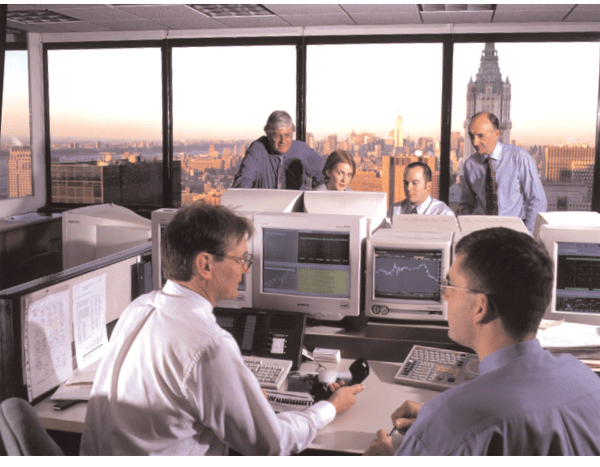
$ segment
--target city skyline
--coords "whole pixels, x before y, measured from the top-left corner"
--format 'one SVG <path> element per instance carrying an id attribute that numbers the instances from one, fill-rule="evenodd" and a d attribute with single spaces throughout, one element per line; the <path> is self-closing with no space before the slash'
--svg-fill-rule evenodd
<path id="1" fill-rule="evenodd" d="M 373 133 L 380 138 L 388 138 L 399 112 L 404 121 L 405 135 L 412 138 L 431 137 L 439 140 L 441 97 L 441 44 L 384 44 L 380 45 L 312 46 L 308 48 L 307 71 L 307 131 L 319 140 L 333 133 L 343 140 L 349 133 Z M 154 49 L 136 49 L 133 63 L 127 49 L 82 51 L 50 51 L 51 135 L 53 139 L 162 140 L 160 76 L 160 52 Z M 244 53 L 245 47 L 226 48 L 228 56 L 223 59 L 223 47 L 174 49 L 174 131 L 176 140 L 252 140 L 262 135 L 264 121 L 273 108 L 283 108 L 295 116 L 295 53 L 290 53 L 291 45 L 262 48 L 259 55 L 266 52 L 272 68 L 281 72 L 265 82 L 251 73 L 244 73 L 256 59 L 255 54 Z M 502 77 L 512 84 L 511 137 L 519 144 L 594 144 L 597 103 L 599 45 L 594 43 L 514 44 L 495 43 Z M 454 57 L 452 131 L 464 132 L 466 86 L 470 78 L 475 80 L 484 44 L 455 44 Z M 29 131 L 3 119 L 3 140 L 11 136 L 19 139 Z M 17 79 L 23 79 L 24 68 L 18 59 L 13 66 L 7 59 L 7 67 L 17 67 Z M 3 114 L 8 115 L 15 99 L 23 96 L 17 93 L 5 102 Z M 128 103 L 136 92 L 142 97 L 129 105 L 115 107 L 114 102 Z M 200 66 L 193 56 L 201 52 L 204 63 L 212 63 L 211 67 Z M 396 64 L 389 64 L 392 51 L 403 58 Z M 144 66 L 144 83 L 133 71 Z M 68 70 L 69 76 L 57 80 L 57 70 Z M 253 94 L 250 90 L 266 87 L 270 92 Z M 210 92 L 196 92 L 200 85 Z M 109 99 L 101 89 L 110 89 Z M 110 61 L 110 70 L 102 65 Z M 397 95 L 390 95 L 390 90 L 397 90 Z"/>

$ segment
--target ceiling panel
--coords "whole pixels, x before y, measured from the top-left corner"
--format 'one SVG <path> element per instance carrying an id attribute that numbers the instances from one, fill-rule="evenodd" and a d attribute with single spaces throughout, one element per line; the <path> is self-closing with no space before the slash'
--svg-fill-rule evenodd
<path id="1" fill-rule="evenodd" d="M 600 4 L 494 4 L 495 11 L 453 11 L 419 12 L 419 4 L 264 4 L 274 15 L 263 16 L 211 18 L 195 10 L 186 4 L 167 4 L 8 4 L 8 11 L 47 10 L 64 14 L 80 21 L 76 22 L 29 24 L 8 20 L 7 25 L 10 29 L 28 32 L 94 32 L 99 30 L 132 31 L 164 29 L 178 29 L 201 30 L 237 28 L 270 28 L 311 26 L 382 25 L 388 26 L 392 25 L 429 24 L 519 23 L 600 22 Z"/>
<path id="2" fill-rule="evenodd" d="M 281 15 L 281 18 L 292 26 L 309 26 L 352 25 L 356 24 L 348 15 L 342 12 L 337 14 L 302 15 Z"/>

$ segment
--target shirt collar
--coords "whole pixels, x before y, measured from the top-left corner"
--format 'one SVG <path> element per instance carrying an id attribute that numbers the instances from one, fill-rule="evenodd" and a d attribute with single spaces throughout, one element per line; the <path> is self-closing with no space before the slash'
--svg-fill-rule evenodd
<path id="1" fill-rule="evenodd" d="M 537 352 L 542 350 L 541 344 L 537 338 L 524 341 L 516 344 L 502 348 L 485 357 L 479 364 L 479 372 L 482 374 L 495 370 L 519 357 Z"/>
<path id="2" fill-rule="evenodd" d="M 416 207 L 417 211 L 417 214 L 423 214 L 425 210 L 429 207 L 432 201 L 432 199 L 430 195 L 429 195 L 427 199 L 422 203 L 419 206 L 414 206 L 413 204 L 409 202 L 409 212 L 411 212 L 414 207 Z"/>
<path id="3" fill-rule="evenodd" d="M 210 314 L 212 314 L 213 308 L 212 304 L 204 297 L 196 292 L 176 282 L 169 280 L 168 279 L 162 290 L 163 293 L 169 296 L 181 297 L 192 303 L 196 308 L 200 308 Z"/>
<path id="4" fill-rule="evenodd" d="M 500 141 L 497 141 L 497 143 L 494 149 L 490 155 L 488 156 L 491 158 L 495 160 L 500 160 L 501 158 L 502 149 L 503 145 Z"/>

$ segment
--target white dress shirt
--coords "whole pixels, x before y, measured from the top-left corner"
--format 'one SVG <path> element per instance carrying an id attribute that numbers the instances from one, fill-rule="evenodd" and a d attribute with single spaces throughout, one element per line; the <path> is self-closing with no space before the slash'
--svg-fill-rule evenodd
<path id="1" fill-rule="evenodd" d="M 418 206 L 416 206 L 417 214 L 434 215 L 455 215 L 451 208 L 442 201 L 435 199 L 429 196 L 426 200 Z M 393 206 L 388 215 L 389 220 L 392 221 L 395 215 L 406 214 L 411 214 L 414 207 L 415 207 L 406 197 L 405 199 L 393 205 Z"/>
<path id="2" fill-rule="evenodd" d="M 226 453 L 226 445 L 245 455 L 288 454 L 306 449 L 314 439 L 318 430 L 335 419 L 335 408 L 330 402 L 322 401 L 303 411 L 275 414 L 265 397 L 256 378 L 244 365 L 238 345 L 230 334 L 218 326 L 210 303 L 200 295 L 172 281 L 168 281 L 163 289 L 140 297 L 130 304 L 120 317 L 97 373 L 87 411 L 81 446 L 81 454 L 88 455 L 218 455 Z"/>

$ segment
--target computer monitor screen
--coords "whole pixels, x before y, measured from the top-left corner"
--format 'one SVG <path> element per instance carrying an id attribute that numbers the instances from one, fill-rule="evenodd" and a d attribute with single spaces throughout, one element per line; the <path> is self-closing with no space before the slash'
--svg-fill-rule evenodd
<path id="1" fill-rule="evenodd" d="M 387 203 L 387 193 L 382 192 L 338 191 L 308 191 L 304 193 L 304 208 L 305 212 L 313 214 L 325 214 L 358 215 L 365 216 L 369 225 L 369 232 L 372 233 L 382 226 L 385 226 L 386 221 Z"/>
<path id="2" fill-rule="evenodd" d="M 361 307 L 361 273 L 363 242 L 366 235 L 366 218 L 360 216 L 287 213 L 278 215 L 257 214 L 254 218 L 256 232 L 254 246 L 256 268 L 254 270 L 254 307 L 272 310 L 304 312 L 317 319 L 338 321 L 347 316 L 359 316 Z"/>
<path id="3" fill-rule="evenodd" d="M 166 282 L 162 269 L 161 260 L 161 238 L 165 228 L 177 211 L 177 209 L 168 208 L 164 208 L 152 212 L 151 216 L 152 224 L 152 281 L 154 290 L 160 290 Z M 251 308 L 253 304 L 252 301 L 252 275 L 249 273 L 243 275 L 238 287 L 238 295 L 236 299 L 226 300 L 218 302 L 216 306 L 220 308 Z M 248 241 L 248 252 L 253 253 L 253 245 L 252 241 Z M 251 215 L 247 213 L 237 213 L 250 219 Z"/>
<path id="4" fill-rule="evenodd" d="M 600 226 L 591 226 L 586 228 L 544 225 L 539 229 L 540 240 L 545 246 L 554 262 L 555 272 L 552 294 L 552 299 L 544 318 L 600 326 Z"/>
<path id="5" fill-rule="evenodd" d="M 446 302 L 441 297 L 440 284 L 445 277 L 450 266 L 451 259 L 452 233 L 448 232 L 382 230 L 377 232 L 367 240 L 366 253 L 366 301 L 365 306 L 367 316 L 375 318 L 410 320 L 441 321 L 447 320 Z"/>

